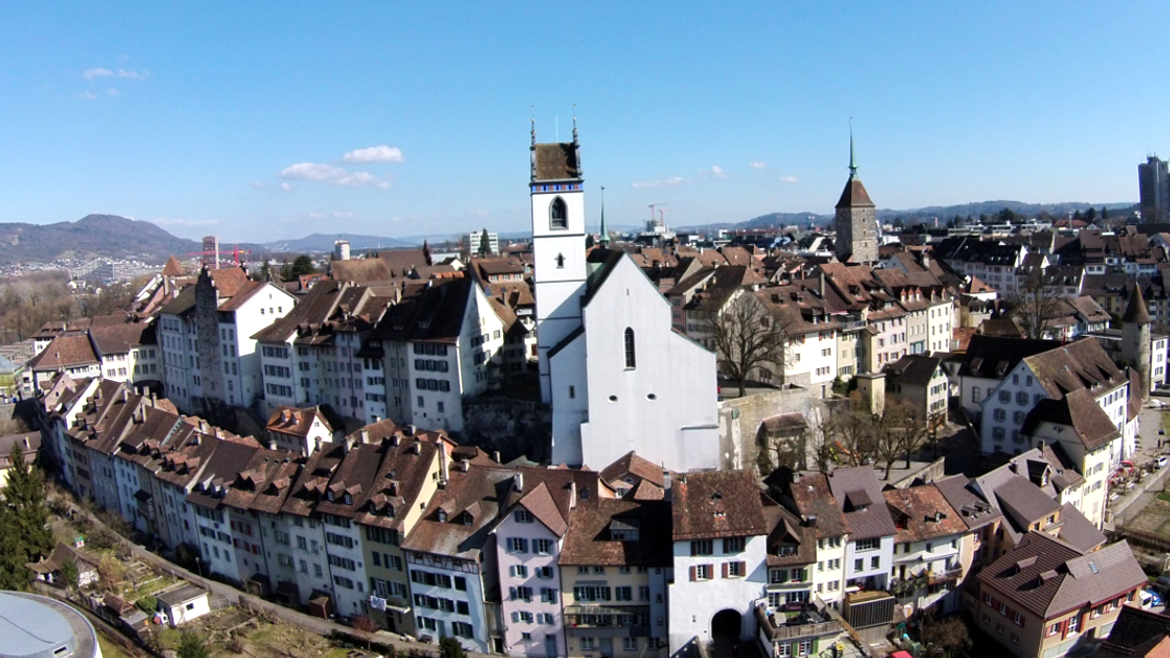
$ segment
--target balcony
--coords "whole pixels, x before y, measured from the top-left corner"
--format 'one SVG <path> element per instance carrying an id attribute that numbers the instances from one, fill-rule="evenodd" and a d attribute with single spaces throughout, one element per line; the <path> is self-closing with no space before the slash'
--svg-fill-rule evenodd
<path id="1" fill-rule="evenodd" d="M 756 615 L 760 628 L 770 642 L 783 641 L 839 634 L 842 630 L 841 623 L 831 619 L 827 613 L 821 612 L 810 606 L 798 613 L 788 613 L 769 610 L 767 606 L 762 604 L 756 607 Z"/>
<path id="2" fill-rule="evenodd" d="M 919 575 L 906 578 L 893 580 L 890 587 L 890 592 L 901 598 L 914 594 L 919 588 L 957 581 L 962 577 L 962 568 L 956 568 L 941 572 L 925 571 Z"/>
<path id="3" fill-rule="evenodd" d="M 566 605 L 564 615 L 565 625 L 571 636 L 589 635 L 602 636 L 648 635 L 650 627 L 650 607 L 646 605 L 623 606 L 595 605 Z"/>

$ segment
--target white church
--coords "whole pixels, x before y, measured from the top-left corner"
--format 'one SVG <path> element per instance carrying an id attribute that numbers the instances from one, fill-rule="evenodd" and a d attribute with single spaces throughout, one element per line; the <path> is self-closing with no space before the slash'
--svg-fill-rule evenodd
<path id="1" fill-rule="evenodd" d="M 603 225 L 601 245 L 587 257 L 582 173 L 577 129 L 574 124 L 573 142 L 537 144 L 532 130 L 530 192 L 532 205 L 537 331 L 542 399 L 553 408 L 552 463 L 602 468 L 630 451 L 674 471 L 719 467 L 716 354 L 672 329 L 669 303 L 625 251 L 610 250 Z"/>

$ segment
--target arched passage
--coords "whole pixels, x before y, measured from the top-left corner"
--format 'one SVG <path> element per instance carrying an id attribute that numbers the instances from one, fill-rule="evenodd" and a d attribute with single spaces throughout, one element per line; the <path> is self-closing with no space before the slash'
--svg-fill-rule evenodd
<path id="1" fill-rule="evenodd" d="M 742 626 L 742 615 L 737 610 L 725 609 L 714 615 L 711 622 L 712 654 L 713 658 L 733 658 L 736 654 Z"/>

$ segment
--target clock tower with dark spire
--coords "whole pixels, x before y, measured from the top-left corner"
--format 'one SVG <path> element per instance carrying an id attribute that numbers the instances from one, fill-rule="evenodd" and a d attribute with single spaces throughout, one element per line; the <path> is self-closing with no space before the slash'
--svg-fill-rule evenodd
<path id="1" fill-rule="evenodd" d="M 835 209 L 835 226 L 836 234 L 835 247 L 838 260 L 842 262 L 863 263 L 875 263 L 878 259 L 879 230 L 875 206 L 858 176 L 852 132 L 850 127 L 850 173 L 849 178 Z"/>

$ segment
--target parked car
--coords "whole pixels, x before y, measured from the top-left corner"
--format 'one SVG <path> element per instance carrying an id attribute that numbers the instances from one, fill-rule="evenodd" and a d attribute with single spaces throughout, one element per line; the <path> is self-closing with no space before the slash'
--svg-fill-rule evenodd
<path id="1" fill-rule="evenodd" d="M 1170 575 L 1163 575 L 1158 577 L 1152 586 L 1154 590 L 1165 596 L 1168 591 L 1170 591 Z"/>
<path id="2" fill-rule="evenodd" d="M 1158 593 L 1151 589 L 1145 589 L 1140 591 L 1139 595 L 1140 599 L 1140 606 L 1142 609 L 1149 610 L 1154 607 L 1162 605 L 1162 600 Z"/>
<path id="3" fill-rule="evenodd" d="M 1164 455 L 1160 455 L 1155 459 L 1155 463 L 1158 468 L 1164 468 L 1170 460 Z"/>

